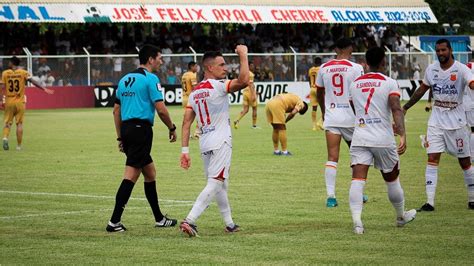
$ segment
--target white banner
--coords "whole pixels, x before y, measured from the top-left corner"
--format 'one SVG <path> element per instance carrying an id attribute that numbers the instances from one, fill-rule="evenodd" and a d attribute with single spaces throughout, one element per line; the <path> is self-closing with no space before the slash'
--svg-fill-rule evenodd
<path id="1" fill-rule="evenodd" d="M 268 23 L 272 24 L 279 23 L 360 23 L 364 24 L 371 23 L 383 24 L 392 23 L 437 23 L 437 19 L 429 7 L 415 7 L 381 8 L 372 7 L 362 8 L 319 7 L 307 6 L 260 6 L 238 5 L 168 5 L 92 4 L 0 4 L 0 22 L 31 22 L 35 23 L 50 22 L 73 23 L 98 22 L 134 22 L 189 23 L 234 23 L 251 24 Z"/>

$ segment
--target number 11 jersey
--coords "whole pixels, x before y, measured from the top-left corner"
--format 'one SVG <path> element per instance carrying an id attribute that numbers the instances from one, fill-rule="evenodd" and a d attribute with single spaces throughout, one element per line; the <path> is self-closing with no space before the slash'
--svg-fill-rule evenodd
<path id="1" fill-rule="evenodd" d="M 348 90 L 352 82 L 364 73 L 362 66 L 345 59 L 341 60 L 334 59 L 322 65 L 317 76 L 316 83 L 318 90 L 324 88 L 325 92 L 325 108 L 324 127 L 343 127 L 345 128 L 354 127 L 354 113 L 350 106 Z"/>
<path id="2" fill-rule="evenodd" d="M 189 97 L 187 108 L 191 108 L 195 113 L 198 126 L 202 133 L 199 139 L 201 152 L 205 152 L 217 149 L 225 142 L 232 146 L 232 138 L 229 114 L 229 97 L 228 99 L 229 88 L 231 81 L 229 80 L 222 80 L 208 79 L 201 82 L 194 88 Z"/>

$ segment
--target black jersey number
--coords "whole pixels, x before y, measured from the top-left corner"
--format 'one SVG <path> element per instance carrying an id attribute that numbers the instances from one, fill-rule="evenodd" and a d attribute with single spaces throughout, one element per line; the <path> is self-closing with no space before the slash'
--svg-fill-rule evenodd
<path id="1" fill-rule="evenodd" d="M 8 88 L 9 86 L 8 91 L 10 92 L 14 92 L 12 91 L 18 92 L 20 89 L 19 83 L 20 84 L 19 80 L 15 79 L 16 80 L 9 80 L 8 83 Z"/>

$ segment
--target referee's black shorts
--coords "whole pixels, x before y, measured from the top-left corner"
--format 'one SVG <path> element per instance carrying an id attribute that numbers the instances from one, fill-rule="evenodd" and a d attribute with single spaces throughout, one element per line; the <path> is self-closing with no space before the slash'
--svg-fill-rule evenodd
<path id="1" fill-rule="evenodd" d="M 126 165 L 136 168 L 142 168 L 147 165 L 153 162 L 150 154 L 152 146 L 153 133 L 151 124 L 147 121 L 142 120 L 138 119 L 130 119 L 132 120 L 123 121 L 121 127 L 121 135 L 123 146 L 124 152 L 127 156 Z"/>

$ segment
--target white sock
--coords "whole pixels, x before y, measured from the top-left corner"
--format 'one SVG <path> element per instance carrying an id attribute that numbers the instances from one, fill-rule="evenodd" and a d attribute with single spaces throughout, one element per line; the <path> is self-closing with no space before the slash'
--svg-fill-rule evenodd
<path id="1" fill-rule="evenodd" d="M 351 210 L 353 222 L 355 226 L 362 226 L 361 216 L 363 205 L 363 193 L 364 187 L 366 182 L 362 180 L 352 180 L 350 189 L 349 194 L 350 210 Z"/>
<path id="2" fill-rule="evenodd" d="M 336 173 L 337 175 L 337 162 L 329 161 L 327 161 L 325 167 L 325 176 L 327 193 L 328 197 L 335 197 Z"/>
<path id="3" fill-rule="evenodd" d="M 437 183 L 438 179 L 438 166 L 431 165 L 427 164 L 425 174 L 426 184 L 426 188 L 427 202 L 432 206 L 434 206 L 434 201 L 436 190 Z"/>
<path id="4" fill-rule="evenodd" d="M 474 133 L 471 133 L 470 136 L 470 144 L 471 162 L 474 162 Z"/>
<path id="5" fill-rule="evenodd" d="M 213 178 L 209 178 L 206 186 L 200 194 L 196 200 L 190 212 L 186 218 L 186 221 L 194 225 L 199 217 L 209 205 L 217 193 L 219 193 L 223 188 L 223 182 Z"/>
<path id="6" fill-rule="evenodd" d="M 463 171 L 465 183 L 467 187 L 468 193 L 468 201 L 470 202 L 474 202 L 474 170 L 472 166 L 471 165 L 468 169 L 464 170 Z"/>
<path id="7" fill-rule="evenodd" d="M 398 178 L 394 181 L 390 182 L 386 182 L 387 189 L 388 193 L 388 197 L 390 201 L 395 209 L 397 217 L 398 218 L 403 218 L 404 213 L 405 209 L 404 204 L 404 192 L 400 184 L 399 178 Z"/>
<path id="8" fill-rule="evenodd" d="M 230 226 L 230 227 L 234 226 L 234 223 L 231 214 L 231 210 L 228 198 L 227 189 L 228 191 L 228 179 L 226 179 L 224 183 L 224 187 L 216 195 L 216 201 L 218 205 L 222 217 L 226 226 Z"/>

